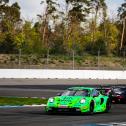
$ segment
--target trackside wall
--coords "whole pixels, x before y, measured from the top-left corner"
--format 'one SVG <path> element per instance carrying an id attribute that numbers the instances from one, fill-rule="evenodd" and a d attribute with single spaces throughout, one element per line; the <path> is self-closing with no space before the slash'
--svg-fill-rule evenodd
<path id="1" fill-rule="evenodd" d="M 49 70 L 45 69 L 0 69 L 0 78 L 26 78 L 33 79 L 31 78 L 46 79 L 126 79 L 126 71 L 116 71 L 100 70 L 53 70 L 47 69 Z"/>

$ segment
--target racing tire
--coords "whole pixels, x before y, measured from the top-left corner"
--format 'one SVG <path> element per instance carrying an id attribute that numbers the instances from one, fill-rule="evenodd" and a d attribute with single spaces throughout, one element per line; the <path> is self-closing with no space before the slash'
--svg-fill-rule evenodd
<path id="1" fill-rule="evenodd" d="M 50 110 L 48 111 L 45 112 L 49 115 L 53 115 L 57 113 L 56 112 L 52 110 Z"/>
<path id="2" fill-rule="evenodd" d="M 111 102 L 108 98 L 106 105 L 106 107 L 105 112 L 108 113 L 110 111 L 111 107 Z"/>
<path id="3" fill-rule="evenodd" d="M 94 114 L 94 103 L 93 100 L 90 104 L 90 107 L 89 114 L 92 115 Z"/>
<path id="4" fill-rule="evenodd" d="M 49 111 L 45 113 L 47 113 L 47 115 L 55 115 L 57 113 L 53 111 Z"/>
<path id="5" fill-rule="evenodd" d="M 47 116 L 48 115 L 52 115 L 52 111 L 46 111 Z"/>

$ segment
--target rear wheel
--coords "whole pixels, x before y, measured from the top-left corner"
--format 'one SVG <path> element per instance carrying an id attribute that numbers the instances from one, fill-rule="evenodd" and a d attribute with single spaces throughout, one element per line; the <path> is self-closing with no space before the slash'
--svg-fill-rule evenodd
<path id="1" fill-rule="evenodd" d="M 105 112 L 109 112 L 111 108 L 111 103 L 109 99 L 108 98 L 106 105 L 106 107 Z"/>

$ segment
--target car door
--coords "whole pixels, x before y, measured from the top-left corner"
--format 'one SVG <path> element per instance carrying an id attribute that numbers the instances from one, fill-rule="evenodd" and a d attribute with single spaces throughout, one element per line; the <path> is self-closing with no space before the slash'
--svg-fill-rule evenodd
<path id="1" fill-rule="evenodd" d="M 94 100 L 95 108 L 94 106 L 94 111 L 98 112 L 99 111 L 101 110 L 100 105 L 101 107 L 101 99 L 99 91 L 98 92 L 95 88 L 92 93 L 92 96 Z"/>

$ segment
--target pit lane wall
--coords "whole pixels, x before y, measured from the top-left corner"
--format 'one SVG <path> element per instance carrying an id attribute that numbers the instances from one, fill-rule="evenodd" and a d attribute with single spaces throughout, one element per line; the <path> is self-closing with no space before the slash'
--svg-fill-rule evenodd
<path id="1" fill-rule="evenodd" d="M 126 71 L 118 71 L 96 70 L 56 70 L 52 69 L 54 70 L 47 69 L 49 70 L 45 69 L 0 69 L 0 78 L 16 78 L 14 79 L 18 78 L 27 79 L 25 78 L 32 79 L 36 79 L 34 78 L 39 79 L 126 79 Z"/>

